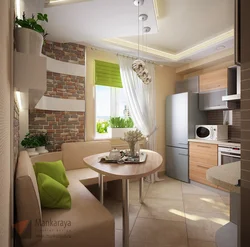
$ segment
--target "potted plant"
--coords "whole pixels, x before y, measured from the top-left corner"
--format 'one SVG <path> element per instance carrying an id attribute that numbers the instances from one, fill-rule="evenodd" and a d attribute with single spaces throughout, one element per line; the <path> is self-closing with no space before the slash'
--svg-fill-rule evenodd
<path id="1" fill-rule="evenodd" d="M 23 14 L 22 19 L 16 18 L 15 22 L 19 27 L 15 29 L 15 40 L 16 50 L 19 52 L 36 55 L 40 56 L 41 54 L 44 38 L 46 37 L 47 33 L 44 29 L 38 22 L 48 22 L 48 18 L 47 14 L 38 13 L 36 17 L 33 14 L 31 18 L 26 18 L 25 13 L 24 11 Z"/>
<path id="2" fill-rule="evenodd" d="M 105 134 L 108 133 L 109 122 L 107 121 L 98 121 L 96 124 L 96 129 L 97 133 L 101 134 Z"/>
<path id="3" fill-rule="evenodd" d="M 123 137 L 125 132 L 127 132 L 131 130 L 134 130 L 134 124 L 132 119 L 131 118 L 131 117 L 126 118 L 118 117 L 111 117 L 109 123 L 110 125 L 109 132 L 111 136 L 111 138 L 119 138 Z"/>
<path id="4" fill-rule="evenodd" d="M 40 154 L 49 152 L 48 151 L 47 149 L 46 151 L 46 146 L 49 144 L 48 137 L 47 133 L 43 132 L 36 135 L 36 137 L 39 145 L 36 149 L 36 151 Z"/>
<path id="5" fill-rule="evenodd" d="M 40 146 L 38 141 L 37 136 L 33 135 L 29 133 L 28 132 L 25 136 L 25 138 L 21 141 L 21 145 L 25 148 L 29 155 L 30 156 L 38 155 L 40 153 L 36 152 L 36 147 Z"/>

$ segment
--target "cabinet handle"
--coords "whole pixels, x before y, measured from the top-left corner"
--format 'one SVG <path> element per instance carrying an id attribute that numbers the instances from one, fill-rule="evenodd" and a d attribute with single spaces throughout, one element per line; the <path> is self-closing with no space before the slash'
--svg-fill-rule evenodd
<path id="1" fill-rule="evenodd" d="M 184 156 L 188 156 L 188 154 L 177 153 L 180 155 Z"/>
<path id="2" fill-rule="evenodd" d="M 211 146 L 198 145 L 197 144 L 198 147 L 207 148 L 211 148 Z"/>
<path id="3" fill-rule="evenodd" d="M 204 169 L 208 169 L 210 168 L 200 165 L 196 165 L 199 167 Z"/>

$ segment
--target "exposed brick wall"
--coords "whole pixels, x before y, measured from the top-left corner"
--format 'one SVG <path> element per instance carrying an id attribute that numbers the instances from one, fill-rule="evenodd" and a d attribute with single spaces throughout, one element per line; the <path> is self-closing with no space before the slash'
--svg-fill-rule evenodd
<path id="1" fill-rule="evenodd" d="M 18 157 L 19 149 L 19 143 L 20 137 L 19 132 L 20 128 L 19 121 L 19 110 L 17 102 L 14 95 L 14 99 L 13 120 L 13 135 L 14 141 L 13 139 L 14 149 L 13 147 L 14 155 L 14 165 L 16 165 Z"/>
<path id="2" fill-rule="evenodd" d="M 60 111 L 40 110 L 34 109 L 29 111 L 29 131 L 32 133 L 43 131 L 47 131 L 50 143 L 51 144 L 47 147 L 49 151 L 57 151 L 61 150 L 61 144 L 65 142 L 84 141 L 85 129 L 85 112 L 72 112 Z M 44 95 L 49 97 L 69 99 L 84 100 L 85 98 L 85 77 L 64 74 L 47 71 L 47 90 Z M 84 65 L 85 63 L 85 47 L 81 45 L 70 43 L 60 44 L 62 43 L 46 41 L 45 45 L 43 47 L 43 54 L 44 54 L 54 59 L 66 62 Z"/>
<path id="3" fill-rule="evenodd" d="M 234 110 L 233 111 L 233 125 L 229 125 L 229 134 L 228 132 L 229 139 L 240 139 L 241 137 L 240 130 L 241 132 L 241 114 L 240 109 L 236 109 Z M 208 124 L 215 125 L 222 125 L 223 123 L 223 110 L 217 110 L 215 111 L 208 111 Z"/>
<path id="4" fill-rule="evenodd" d="M 84 141 L 84 112 L 68 112 L 56 111 L 38 110 L 34 110 L 30 110 L 30 114 L 29 125 L 31 132 L 35 132 L 46 131 L 48 134 L 51 144 L 47 147 L 49 151 L 57 151 L 61 150 L 61 144 L 65 142 Z"/>
<path id="5" fill-rule="evenodd" d="M 61 61 L 85 65 L 85 46 L 77 44 L 71 43 L 60 43 L 56 42 L 46 41 L 43 47 L 43 54 L 54 59 Z"/>
<path id="6" fill-rule="evenodd" d="M 85 79 L 84 77 L 69 75 L 51 72 L 47 71 L 47 91 L 45 92 L 45 96 L 49 96 L 58 98 L 73 99 L 78 99 L 83 100 L 84 98 L 84 91 Z"/>

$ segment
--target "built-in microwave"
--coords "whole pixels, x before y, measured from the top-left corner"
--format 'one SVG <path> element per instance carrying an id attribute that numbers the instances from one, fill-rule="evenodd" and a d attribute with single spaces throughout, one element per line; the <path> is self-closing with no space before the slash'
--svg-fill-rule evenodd
<path id="1" fill-rule="evenodd" d="M 227 140 L 228 138 L 228 125 L 196 125 L 195 132 L 195 137 L 196 139 L 213 140 Z"/>

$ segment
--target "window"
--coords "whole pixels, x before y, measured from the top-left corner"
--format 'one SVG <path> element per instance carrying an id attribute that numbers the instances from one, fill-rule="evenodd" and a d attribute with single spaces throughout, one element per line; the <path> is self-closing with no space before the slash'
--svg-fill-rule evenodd
<path id="1" fill-rule="evenodd" d="M 110 117 L 129 117 L 128 103 L 126 97 L 125 92 L 123 88 L 120 73 L 120 69 L 118 64 L 110 63 L 102 61 L 95 60 L 95 85 L 96 107 L 96 138 L 109 138 L 111 137 L 108 132 L 108 129 Z"/>
<path id="2" fill-rule="evenodd" d="M 118 88 L 112 87 L 95 85 L 96 111 L 96 138 L 109 138 L 111 137 L 108 132 L 108 122 L 111 116 L 112 117 L 128 117 L 129 115 L 128 105 L 125 93 L 123 88 Z"/>

